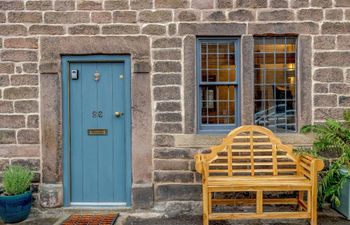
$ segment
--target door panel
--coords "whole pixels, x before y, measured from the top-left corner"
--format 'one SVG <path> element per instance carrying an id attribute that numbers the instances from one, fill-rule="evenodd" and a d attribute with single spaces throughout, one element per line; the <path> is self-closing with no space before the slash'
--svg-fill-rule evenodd
<path id="1" fill-rule="evenodd" d="M 79 70 L 79 76 L 78 80 L 70 80 L 70 108 L 71 140 L 71 203 L 118 203 L 127 201 L 126 194 L 126 160 L 125 137 L 125 122 L 124 115 L 118 118 L 114 116 L 115 111 L 125 112 L 125 100 L 124 95 L 125 89 L 124 79 L 120 79 L 120 75 L 124 73 L 124 63 L 70 63 L 70 70 L 75 69 Z M 88 134 L 88 129 L 106 129 L 108 134 L 104 135 L 92 136 Z"/>

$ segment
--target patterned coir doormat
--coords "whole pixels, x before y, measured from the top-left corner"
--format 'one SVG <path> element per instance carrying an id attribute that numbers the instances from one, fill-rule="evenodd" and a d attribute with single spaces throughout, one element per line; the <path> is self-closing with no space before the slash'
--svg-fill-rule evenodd
<path id="1" fill-rule="evenodd" d="M 67 218 L 62 224 L 63 225 L 113 225 L 115 222 L 118 216 L 118 214 L 99 214 L 95 215 L 85 214 L 74 214 Z"/>

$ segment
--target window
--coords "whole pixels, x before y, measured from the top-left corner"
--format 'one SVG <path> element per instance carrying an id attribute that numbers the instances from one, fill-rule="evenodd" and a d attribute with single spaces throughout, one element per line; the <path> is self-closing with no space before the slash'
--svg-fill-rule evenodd
<path id="1" fill-rule="evenodd" d="M 275 132 L 295 132 L 297 128 L 296 123 L 296 42 L 296 38 L 292 37 L 255 37 L 254 64 L 255 69 L 254 80 L 255 87 L 254 96 L 254 105 L 255 103 L 254 118 L 255 124 L 267 127 L 268 128 Z"/>
<path id="2" fill-rule="evenodd" d="M 199 131 L 209 131 L 226 132 L 239 125 L 239 65 L 239 40 L 232 38 L 224 38 L 216 39 L 200 38 L 197 42 L 197 58 L 198 96 L 198 104 L 199 108 L 198 113 L 198 123 Z"/>

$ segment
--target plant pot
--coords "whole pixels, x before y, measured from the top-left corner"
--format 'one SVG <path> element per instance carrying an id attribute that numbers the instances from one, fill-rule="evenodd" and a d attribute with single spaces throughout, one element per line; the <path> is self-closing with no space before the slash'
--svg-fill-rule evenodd
<path id="1" fill-rule="evenodd" d="M 22 194 L 13 196 L 0 196 L 0 216 L 2 220 L 6 223 L 17 223 L 22 221 L 28 218 L 31 209 L 32 203 L 32 193 L 33 192 L 29 191 Z"/>
<path id="2" fill-rule="evenodd" d="M 340 195 L 339 198 L 341 202 L 341 204 L 339 207 L 333 206 L 335 209 L 347 218 L 347 220 L 350 220 L 350 178 L 348 178 L 343 187 Z M 342 169 L 341 172 L 345 174 L 349 173 L 348 172 L 346 169 Z"/>

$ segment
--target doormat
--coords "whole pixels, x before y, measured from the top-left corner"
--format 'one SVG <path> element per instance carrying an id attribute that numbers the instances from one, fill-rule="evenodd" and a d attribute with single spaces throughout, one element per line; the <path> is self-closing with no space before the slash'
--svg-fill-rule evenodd
<path id="1" fill-rule="evenodd" d="M 116 221 L 118 217 L 118 214 L 98 214 L 94 215 L 88 214 L 73 214 L 64 221 L 61 225 L 113 225 Z"/>

